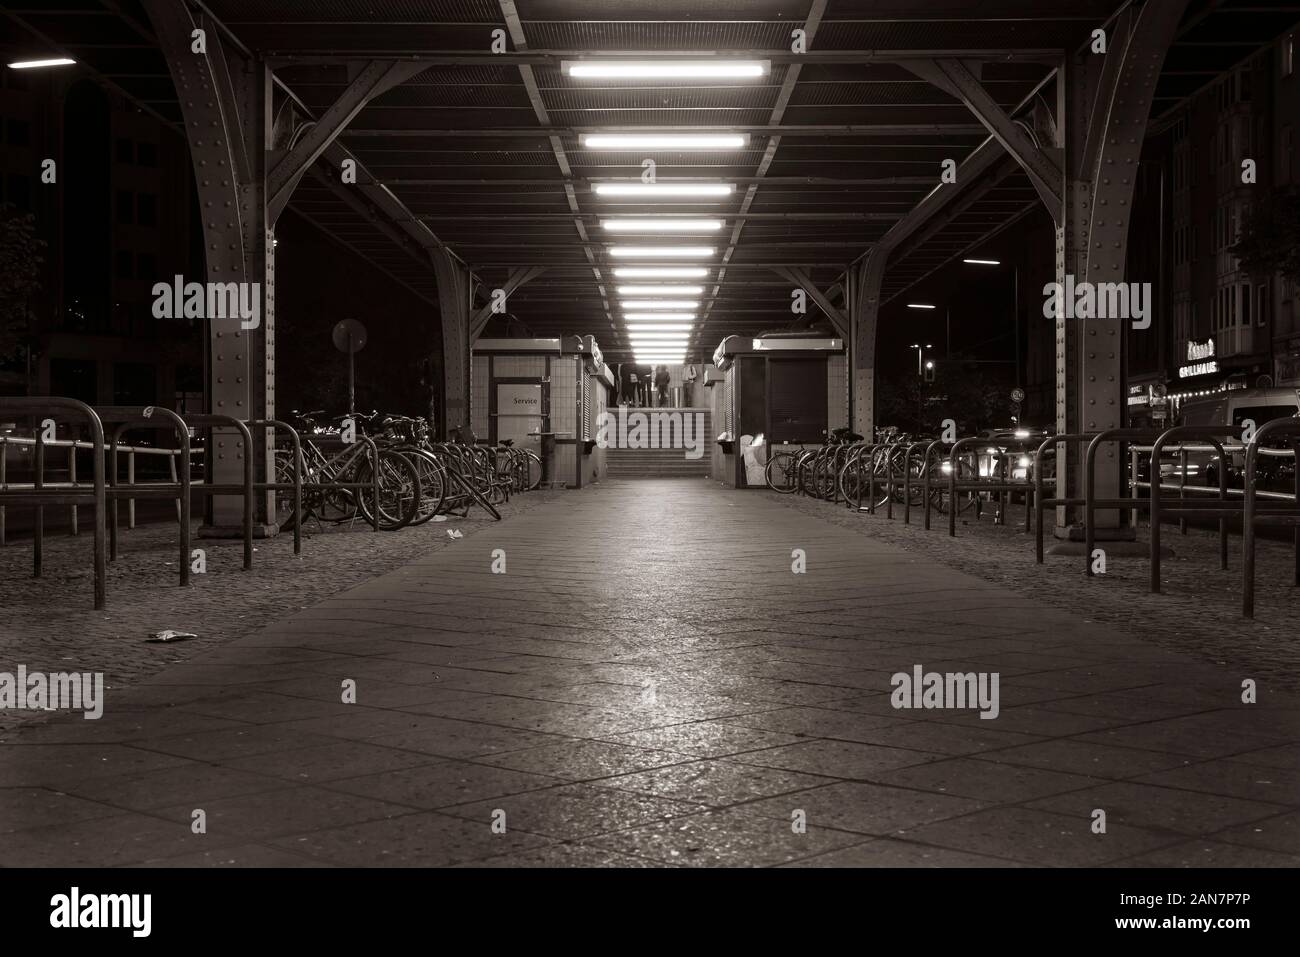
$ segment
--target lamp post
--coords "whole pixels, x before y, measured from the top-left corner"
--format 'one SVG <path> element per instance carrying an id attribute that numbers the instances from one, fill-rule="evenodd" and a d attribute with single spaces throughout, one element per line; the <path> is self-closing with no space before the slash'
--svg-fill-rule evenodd
<path id="1" fill-rule="evenodd" d="M 918 376 L 923 378 L 925 365 L 923 358 L 924 350 L 928 350 L 932 348 L 931 344 L 926 344 L 922 346 L 921 344 L 912 344 L 909 348 L 917 350 Z"/>
<path id="2" fill-rule="evenodd" d="M 1018 389 L 1021 384 L 1020 342 L 1019 327 L 1019 293 L 1018 262 L 1013 265 L 1013 320 L 1015 385 Z M 1002 265 L 1001 260 L 972 258 L 965 258 L 961 261 L 967 264 L 994 267 Z"/>

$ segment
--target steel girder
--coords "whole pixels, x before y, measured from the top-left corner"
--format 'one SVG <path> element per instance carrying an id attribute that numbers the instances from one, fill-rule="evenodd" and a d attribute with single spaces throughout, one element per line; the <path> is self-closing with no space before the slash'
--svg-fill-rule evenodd
<path id="1" fill-rule="evenodd" d="M 818 288 L 806 270 L 795 267 L 776 267 L 773 271 L 778 275 L 792 282 L 795 286 L 804 290 L 830 322 L 840 337 L 847 339 L 849 335 L 850 318 L 842 311 L 832 304 L 828 295 Z"/>
<path id="2" fill-rule="evenodd" d="M 1053 214 L 1056 221 L 1056 282 L 1119 283 L 1125 281 L 1127 242 L 1136 176 L 1154 91 L 1167 52 L 1188 0 L 1156 0 L 1123 12 L 1110 32 L 1106 54 L 1078 53 L 1062 68 L 1058 84 L 1058 131 L 1064 131 L 1065 197 Z M 1056 427 L 1059 433 L 1095 432 L 1122 426 L 1125 406 L 1123 358 L 1126 318 L 1069 318 L 1056 316 Z M 1056 477 L 1058 497 L 1082 497 L 1084 482 L 1082 449 L 1060 449 Z M 1099 450 L 1096 485 L 1104 496 L 1119 492 L 1123 466 L 1117 445 Z M 1105 510 L 1095 516 L 1105 538 L 1119 536 L 1119 511 Z M 1057 536 L 1078 537 L 1078 529 L 1071 533 L 1069 509 L 1057 510 Z"/>
<path id="3" fill-rule="evenodd" d="M 510 270 L 507 280 L 501 287 L 507 300 L 519 288 L 546 272 L 546 266 L 533 266 L 531 267 L 521 267 Z M 468 324 L 470 345 L 479 337 L 493 313 L 491 300 L 472 314 Z"/>
<path id="4" fill-rule="evenodd" d="M 889 247 L 878 245 L 870 249 L 866 257 L 853 267 L 849 281 L 850 349 L 852 372 L 850 386 L 853 399 L 852 428 L 870 440 L 874 434 L 874 360 L 876 348 L 878 315 L 881 302 L 881 288 L 887 260 L 891 251 Z"/>
<path id="5" fill-rule="evenodd" d="M 336 102 L 317 120 L 306 126 L 301 139 L 288 151 L 274 151 L 269 158 L 267 184 L 269 222 L 273 225 L 287 204 L 294 189 L 307 170 L 320 158 L 353 118 L 377 96 L 426 69 L 422 64 L 407 62 L 375 61 L 364 65 Z"/>
<path id="6" fill-rule="evenodd" d="M 172 0 L 143 0 L 175 84 L 194 169 L 205 246 L 206 280 L 212 283 L 237 283 L 257 290 L 258 323 L 247 329 L 239 318 L 208 318 L 209 411 L 245 420 L 275 419 L 275 266 L 273 240 L 267 217 L 264 185 L 266 144 L 272 119 L 270 107 L 272 88 L 269 71 L 226 48 L 217 26 L 193 15 L 187 4 Z M 214 428 L 208 453 L 209 482 L 241 484 L 245 451 L 238 433 Z M 242 528 L 242 504 L 238 497 L 211 496 L 210 525 L 219 533 Z M 273 481 L 272 440 L 268 432 L 254 449 L 256 473 L 261 481 Z M 258 498 L 256 520 L 267 534 L 274 531 L 273 495 L 267 494 Z M 203 29 L 206 53 L 193 53 L 193 31 Z"/>
<path id="7" fill-rule="evenodd" d="M 959 99 L 987 129 L 990 134 L 1022 167 L 1049 209 L 1058 208 L 1062 202 L 1062 175 L 1060 151 L 1053 148 L 1041 148 L 997 103 L 963 61 L 955 59 L 938 59 L 905 63 L 906 68 Z"/>
<path id="8" fill-rule="evenodd" d="M 442 356 L 442 406 L 439 419 L 440 435 L 449 439 L 452 430 L 469 424 L 470 343 L 470 314 L 472 289 L 469 271 L 447 249 L 440 247 L 429 251 L 437 281 L 441 320 Z"/>

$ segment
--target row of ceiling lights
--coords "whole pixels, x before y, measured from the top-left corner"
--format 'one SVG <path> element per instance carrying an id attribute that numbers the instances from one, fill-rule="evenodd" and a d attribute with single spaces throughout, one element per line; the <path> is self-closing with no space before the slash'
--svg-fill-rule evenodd
<path id="1" fill-rule="evenodd" d="M 617 285 L 622 315 L 637 364 L 683 363 L 706 285 L 675 282 Z M 755 79 L 770 74 L 770 61 L 641 60 L 563 61 L 562 73 L 575 79 L 661 80 L 666 79 Z M 615 266 L 614 278 L 632 280 L 705 280 L 712 274 L 709 267 L 683 265 L 681 261 L 711 259 L 717 250 L 712 246 L 658 244 L 654 245 L 612 245 L 607 249 L 611 259 L 663 259 L 674 264 L 639 267 Z M 581 134 L 581 147 L 594 150 L 656 150 L 677 151 L 739 149 L 748 145 L 749 135 L 734 133 L 660 133 L 650 132 Z M 734 183 L 698 182 L 614 182 L 593 184 L 592 192 L 599 198 L 646 202 L 685 200 L 719 202 L 735 195 Z M 720 232 L 726 225 L 720 217 L 679 218 L 643 217 L 603 218 L 600 227 L 609 234 L 656 235 L 695 235 Z"/>

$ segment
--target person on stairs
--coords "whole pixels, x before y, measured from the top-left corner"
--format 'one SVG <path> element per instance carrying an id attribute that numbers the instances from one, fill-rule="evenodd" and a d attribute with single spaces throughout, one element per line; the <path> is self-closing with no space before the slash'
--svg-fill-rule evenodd
<path id="1" fill-rule="evenodd" d="M 668 391 L 671 378 L 666 365 L 660 365 L 656 367 L 654 378 L 654 383 L 656 391 L 656 406 L 662 408 L 668 404 Z"/>

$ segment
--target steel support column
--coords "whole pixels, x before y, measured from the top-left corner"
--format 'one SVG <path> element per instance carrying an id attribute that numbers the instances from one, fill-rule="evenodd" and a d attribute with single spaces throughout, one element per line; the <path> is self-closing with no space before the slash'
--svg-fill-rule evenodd
<path id="1" fill-rule="evenodd" d="M 437 279 L 441 324 L 442 358 L 442 407 L 440 411 L 440 435 L 445 438 L 450 437 L 453 430 L 469 424 L 470 345 L 470 315 L 472 288 L 468 269 L 444 247 L 429 251 Z"/>
<path id="2" fill-rule="evenodd" d="M 1052 211 L 1056 222 L 1056 283 L 1124 283 L 1132 198 L 1152 99 L 1163 62 L 1187 0 L 1159 0 L 1125 12 L 1111 29 L 1106 54 L 1078 53 L 1058 72 L 1058 135 L 1064 135 L 1065 185 L 1062 207 Z M 1068 318 L 1071 312 L 1064 308 L 1056 318 L 1056 429 L 1063 433 L 1091 432 L 1121 427 L 1124 412 L 1123 345 L 1128 318 Z M 1057 497 L 1081 497 L 1084 483 L 1082 450 L 1061 450 L 1057 464 Z M 1118 445 L 1099 450 L 1097 487 L 1104 496 L 1119 492 L 1124 467 Z M 1120 514 L 1114 509 L 1096 513 L 1100 539 L 1121 537 Z M 1067 508 L 1057 513 L 1057 537 L 1081 538 L 1081 532 Z"/>
<path id="3" fill-rule="evenodd" d="M 850 355 L 852 372 L 850 386 L 853 402 L 852 428 L 870 440 L 874 434 L 874 360 L 876 348 L 878 314 L 881 303 L 881 289 L 889 248 L 877 245 L 853 268 L 849 283 Z"/>
<path id="4" fill-rule="evenodd" d="M 187 4 L 172 0 L 143 0 L 174 81 L 193 164 L 205 246 L 206 280 L 252 291 L 259 310 L 255 321 L 208 316 L 209 411 L 247 421 L 275 419 L 274 248 L 266 211 L 266 145 L 270 139 L 272 86 L 269 68 L 228 48 L 215 25 L 193 14 Z M 207 460 L 209 482 L 242 485 L 244 455 L 251 454 L 236 431 L 213 429 Z M 208 528 L 213 534 L 242 534 L 242 500 L 237 496 L 212 496 Z M 253 448 L 257 481 L 274 480 L 271 429 Z M 275 533 L 273 494 L 258 497 L 255 519 L 260 534 Z M 193 53 L 193 30 L 203 29 L 206 53 Z"/>

